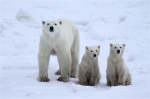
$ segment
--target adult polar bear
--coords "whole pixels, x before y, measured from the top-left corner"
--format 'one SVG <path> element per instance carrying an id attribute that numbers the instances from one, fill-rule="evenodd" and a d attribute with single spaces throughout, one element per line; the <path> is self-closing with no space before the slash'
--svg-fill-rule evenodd
<path id="1" fill-rule="evenodd" d="M 79 59 L 79 44 L 80 42 L 79 37 L 78 30 L 74 23 L 69 20 L 63 19 L 59 19 L 61 20 L 54 20 L 46 21 L 42 21 L 43 27 L 42 34 L 40 38 L 40 43 L 39 47 L 38 60 L 39 71 L 38 80 L 42 82 L 46 82 L 49 81 L 48 74 L 48 67 L 49 63 L 50 55 L 57 55 L 57 57 L 59 65 L 59 69 L 56 73 L 57 75 L 61 75 L 60 76 L 57 80 L 59 81 L 68 82 L 70 77 L 76 77 L 77 71 L 77 67 Z"/>

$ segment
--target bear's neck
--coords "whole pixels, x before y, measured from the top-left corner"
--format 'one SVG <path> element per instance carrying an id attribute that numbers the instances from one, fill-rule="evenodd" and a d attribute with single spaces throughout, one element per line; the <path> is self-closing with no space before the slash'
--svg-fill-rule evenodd
<path id="1" fill-rule="evenodd" d="M 123 56 L 122 54 L 118 55 L 115 54 L 111 52 L 110 51 L 109 58 L 110 59 L 114 62 L 118 62 L 118 61 L 122 60 Z"/>
<path id="2" fill-rule="evenodd" d="M 93 64 L 98 63 L 98 58 L 95 58 L 95 59 L 85 54 L 83 58 L 85 60 L 90 64 Z"/>
<path id="3" fill-rule="evenodd" d="M 43 29 L 43 33 L 42 36 L 44 39 L 45 40 L 51 42 L 52 42 L 55 41 L 53 42 L 60 40 L 61 41 L 63 37 L 64 36 L 60 33 L 59 32 L 52 36 L 48 35 Z"/>

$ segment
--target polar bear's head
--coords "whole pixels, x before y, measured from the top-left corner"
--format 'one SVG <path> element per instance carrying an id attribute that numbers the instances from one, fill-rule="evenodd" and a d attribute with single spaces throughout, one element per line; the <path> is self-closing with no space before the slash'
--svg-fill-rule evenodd
<path id="1" fill-rule="evenodd" d="M 99 55 L 100 51 L 100 46 L 89 46 L 91 47 L 86 46 L 85 48 L 86 50 L 86 54 L 88 57 L 96 59 Z"/>
<path id="2" fill-rule="evenodd" d="M 117 56 L 119 56 L 123 54 L 124 53 L 125 45 L 126 44 L 114 44 L 110 43 L 110 49 L 111 53 Z"/>
<path id="3" fill-rule="evenodd" d="M 59 32 L 60 28 L 60 27 L 62 23 L 63 22 L 59 21 L 61 22 L 57 21 L 52 20 L 54 21 L 42 21 L 43 29 L 49 36 L 53 36 Z"/>

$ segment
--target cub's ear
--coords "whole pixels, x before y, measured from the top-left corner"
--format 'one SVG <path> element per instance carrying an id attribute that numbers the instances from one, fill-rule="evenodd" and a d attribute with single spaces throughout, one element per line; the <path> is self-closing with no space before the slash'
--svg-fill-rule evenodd
<path id="1" fill-rule="evenodd" d="M 42 21 L 42 25 L 43 25 L 47 22 L 44 21 Z"/>
<path id="2" fill-rule="evenodd" d="M 60 26 L 62 23 L 62 21 L 59 21 Z"/>
<path id="3" fill-rule="evenodd" d="M 114 46 L 112 45 L 114 44 L 110 43 L 110 47 Z"/>
<path id="4" fill-rule="evenodd" d="M 85 48 L 87 51 L 88 47 L 88 46 L 86 46 Z"/>
<path id="5" fill-rule="evenodd" d="M 96 46 L 99 48 L 100 48 L 100 45 Z"/>
<path id="6" fill-rule="evenodd" d="M 123 44 L 123 47 L 125 47 L 125 44 Z"/>

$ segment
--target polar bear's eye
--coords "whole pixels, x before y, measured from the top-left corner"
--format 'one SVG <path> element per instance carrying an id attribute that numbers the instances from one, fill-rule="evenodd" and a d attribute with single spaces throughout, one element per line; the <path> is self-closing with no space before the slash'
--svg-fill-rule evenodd
<path id="1" fill-rule="evenodd" d="M 115 48 L 116 50 L 116 47 Z"/>
<path id="2" fill-rule="evenodd" d="M 91 52 L 93 52 L 92 49 Z"/>
<path id="3" fill-rule="evenodd" d="M 46 24 L 49 25 L 49 23 Z"/>
<path id="4" fill-rule="evenodd" d="M 122 48 L 121 46 L 120 48 Z"/>
<path id="5" fill-rule="evenodd" d="M 56 23 L 55 25 L 57 25 Z"/>

